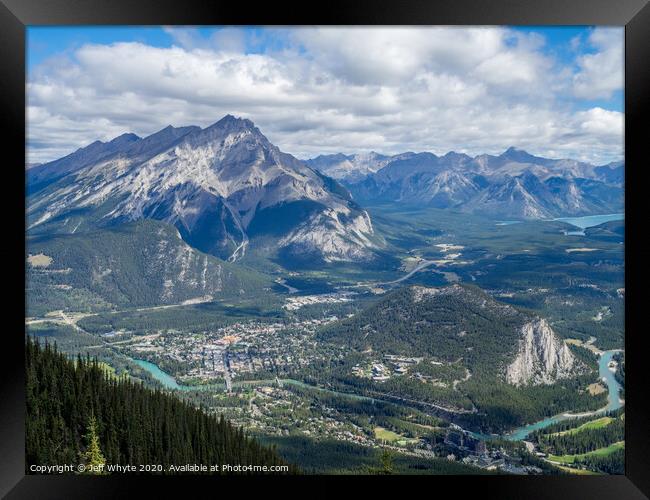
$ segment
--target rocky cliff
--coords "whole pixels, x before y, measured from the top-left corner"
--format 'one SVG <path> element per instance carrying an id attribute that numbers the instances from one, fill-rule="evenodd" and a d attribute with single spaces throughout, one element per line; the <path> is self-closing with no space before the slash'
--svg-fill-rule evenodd
<path id="1" fill-rule="evenodd" d="M 572 377 L 584 367 L 573 355 L 566 344 L 555 333 L 544 319 L 538 318 L 527 323 L 522 326 L 517 354 L 513 362 L 507 366 L 506 373 L 507 382 L 514 385 L 530 385 L 551 384 L 560 379 Z"/>

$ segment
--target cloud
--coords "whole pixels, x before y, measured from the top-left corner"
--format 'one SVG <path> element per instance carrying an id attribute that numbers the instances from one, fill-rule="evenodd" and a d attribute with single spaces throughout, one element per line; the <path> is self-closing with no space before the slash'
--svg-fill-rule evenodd
<path id="1" fill-rule="evenodd" d="M 207 37 L 203 36 L 196 28 L 188 27 L 164 27 L 163 29 L 173 40 L 175 44 L 185 49 L 191 50 L 196 48 L 211 49 L 227 52 L 243 52 L 246 48 L 246 33 L 244 29 L 239 28 L 225 27 L 216 29 Z"/>
<path id="2" fill-rule="evenodd" d="M 207 35 L 191 28 L 167 28 L 175 43 L 170 47 L 156 47 L 138 43 L 88 44 L 39 66 L 28 78 L 28 161 L 49 161 L 97 139 L 105 140 L 128 131 L 145 137 L 169 124 L 207 126 L 229 113 L 252 119 L 268 137 L 283 150 L 303 158 L 325 153 L 375 150 L 386 153 L 426 150 L 442 154 L 452 149 L 470 154 L 499 153 L 512 144 L 535 153 L 578 158 L 604 163 L 622 156 L 622 113 L 598 108 L 576 111 L 565 104 L 575 82 L 570 71 L 546 54 L 544 37 L 502 28 L 444 28 L 311 28 L 259 30 L 252 32 L 237 28 L 217 30 Z M 611 34 L 594 31 L 589 42 L 607 52 L 614 44 Z"/>
<path id="3" fill-rule="evenodd" d="M 624 84 L 624 77 L 623 28 L 595 28 L 588 37 L 588 45 L 596 51 L 578 57 L 577 62 L 579 69 L 573 78 L 574 93 L 576 97 L 588 99 L 609 98 L 614 91 L 621 90 Z"/>

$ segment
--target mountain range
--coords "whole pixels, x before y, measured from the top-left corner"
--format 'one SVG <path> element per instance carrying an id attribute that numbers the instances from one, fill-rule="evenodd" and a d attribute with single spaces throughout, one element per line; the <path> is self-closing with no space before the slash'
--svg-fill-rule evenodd
<path id="1" fill-rule="evenodd" d="M 304 162 L 274 146 L 250 120 L 226 116 L 209 127 L 168 127 L 143 138 L 129 132 L 107 142 L 96 141 L 60 159 L 27 168 L 27 218 L 29 235 L 68 235 L 111 228 L 145 219 L 157 220 L 175 227 L 181 240 L 198 251 L 230 262 L 240 260 L 251 247 L 273 253 L 285 261 L 335 262 L 372 260 L 382 245 L 382 237 L 374 231 L 370 216 L 361 206 L 378 202 L 447 208 L 509 218 L 533 218 L 610 213 L 623 210 L 624 166 L 621 162 L 598 166 L 572 160 L 553 160 L 535 156 L 512 147 L 499 156 L 481 155 L 474 157 L 452 151 L 441 157 L 428 152 L 388 156 L 375 153 L 348 155 L 323 155 Z"/>
<path id="2" fill-rule="evenodd" d="M 583 215 L 619 212 L 623 210 L 624 198 L 624 163 L 616 162 L 600 166 L 569 159 L 549 159 L 532 155 L 523 150 L 512 147 L 498 156 L 484 154 L 472 157 L 462 153 L 450 152 L 441 157 L 429 152 L 417 153 L 410 152 L 389 156 L 372 153 L 361 155 L 329 155 L 307 160 L 307 164 L 340 181 L 347 187 L 359 203 L 391 202 L 432 206 L 503 217 L 536 219 L 569 215 Z"/>
<path id="3" fill-rule="evenodd" d="M 205 129 L 193 126 L 178 128 L 169 126 L 145 138 L 132 134 L 125 134 L 105 143 L 98 141 L 63 158 L 27 170 L 28 192 L 28 227 L 33 232 L 57 232 L 68 233 L 144 219 L 156 219 L 175 226 L 183 240 L 200 251 L 234 262 L 243 256 L 251 240 L 270 243 L 289 256 L 315 256 L 327 261 L 368 259 L 373 229 L 369 215 L 353 201 L 348 191 L 336 181 L 309 167 L 289 154 L 283 153 L 267 139 L 251 121 L 228 115 Z"/>

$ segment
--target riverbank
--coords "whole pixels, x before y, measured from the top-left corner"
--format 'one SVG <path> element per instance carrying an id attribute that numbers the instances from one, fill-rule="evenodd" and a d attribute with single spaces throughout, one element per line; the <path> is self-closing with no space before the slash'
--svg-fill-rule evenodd
<path id="1" fill-rule="evenodd" d="M 590 412 L 576 413 L 567 412 L 547 418 L 538 422 L 517 428 L 504 436 L 506 439 L 515 441 L 524 439 L 531 433 L 562 421 L 570 419 L 602 415 L 608 412 L 617 410 L 623 406 L 624 402 L 619 396 L 621 387 L 608 365 L 614 355 L 622 350 L 618 349 L 602 351 L 594 347 L 592 352 L 595 352 L 599 357 L 599 377 L 606 383 L 608 390 L 608 404 L 604 407 Z"/>
<path id="2" fill-rule="evenodd" d="M 564 420 L 585 417 L 602 415 L 608 412 L 613 411 L 623 406 L 625 402 L 619 398 L 621 387 L 613 373 L 609 368 L 609 364 L 614 354 L 621 351 L 620 349 L 601 351 L 594 348 L 599 354 L 599 377 L 606 382 L 608 390 L 608 404 L 604 407 L 591 412 L 575 413 L 565 412 L 531 424 L 525 425 L 501 435 L 491 435 L 469 432 L 475 438 L 484 440 L 502 438 L 513 441 L 521 441 L 534 431 L 539 430 Z M 191 386 L 179 384 L 175 378 L 161 370 L 157 365 L 148 361 L 133 359 L 139 366 L 147 371 L 167 389 L 186 391 L 215 390 L 224 391 L 225 387 L 221 385 L 207 385 Z M 358 400 L 377 401 L 387 401 L 381 398 L 375 398 L 349 393 L 344 393 L 313 385 L 294 379 L 280 379 L 276 378 L 267 380 L 257 380 L 233 382 L 232 387 L 239 387 L 258 384 L 275 384 L 279 385 L 286 384 L 325 392 L 339 396 Z M 431 403 L 427 405 L 441 410 L 450 411 L 449 409 Z M 398 398 L 410 404 L 418 403 L 420 402 Z M 394 401 L 395 397 L 388 398 Z"/>

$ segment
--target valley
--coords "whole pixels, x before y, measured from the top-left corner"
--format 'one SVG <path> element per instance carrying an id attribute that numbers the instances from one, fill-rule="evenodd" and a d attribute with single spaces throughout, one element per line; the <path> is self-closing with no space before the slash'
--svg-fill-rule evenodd
<path id="1" fill-rule="evenodd" d="M 98 304 L 89 305 L 89 311 L 56 311 L 26 320 L 30 333 L 56 342 L 72 354 L 89 352 L 122 372 L 175 392 L 228 417 L 233 422 L 281 446 L 299 437 L 313 443 L 334 440 L 372 449 L 387 446 L 397 454 L 419 459 L 463 455 L 444 441 L 457 425 L 471 436 L 485 436 L 491 449 L 501 449 L 489 443 L 497 437 L 482 429 L 486 421 L 472 398 L 463 395 L 464 385 L 482 378 L 435 349 L 430 355 L 410 354 L 398 346 L 386 352 L 366 351 L 321 341 L 317 335 L 324 329 L 366 309 L 392 292 L 411 286 L 444 287 L 459 282 L 477 286 L 499 301 L 532 310 L 548 318 L 556 332 L 580 350 L 590 353 L 622 345 L 621 283 L 593 265 L 608 259 L 608 266 L 622 265 L 621 247 L 615 242 L 598 242 L 600 250 L 588 254 L 563 252 L 575 244 L 571 238 L 581 238 L 580 245 L 590 238 L 563 235 L 564 224 L 556 222 L 524 222 L 503 227 L 479 217 L 433 213 L 423 221 L 402 222 L 399 214 L 386 214 L 386 208 L 379 206 L 373 219 L 385 235 L 396 235 L 393 244 L 407 264 L 400 267 L 363 271 L 355 266 L 339 266 L 330 273 L 285 271 L 279 278 L 269 279 L 264 301 L 249 299 L 196 300 L 155 306 L 123 308 Z M 568 397 L 561 407 L 541 408 L 519 420 L 520 424 L 558 414 L 593 412 L 605 406 L 603 393 L 578 401 Z M 426 423 L 389 416 L 404 409 Z M 499 424 L 491 431 L 510 439 L 515 432 Z M 577 393 L 599 378 L 596 374 L 582 378 Z M 372 401 L 372 409 L 350 411 L 347 406 Z M 251 252 L 251 268 L 264 257 Z M 481 465 L 485 468 L 501 463 L 497 457 Z M 453 229 L 462 219 L 464 230 L 462 235 Z M 605 306 L 611 313 L 594 322 Z M 520 259 L 527 261 L 526 272 L 520 271 Z M 484 237 L 496 230 L 501 237 Z M 549 284 L 548 272 L 556 278 Z M 547 397 L 558 397 L 552 389 Z M 56 269 L 56 257 L 49 266 Z M 564 287 L 557 286 L 561 275 Z M 529 432 L 519 432 L 522 440 Z"/>
<path id="2" fill-rule="evenodd" d="M 167 128 L 145 139 L 134 136 L 92 146 L 55 162 L 30 169 L 26 269 L 26 334 L 54 344 L 69 356 L 95 356 L 118 376 L 141 381 L 229 420 L 314 472 L 363 472 L 387 450 L 405 472 L 438 471 L 532 474 L 616 470 L 617 465 L 601 459 L 620 452 L 619 435 L 599 441 L 607 453 L 567 444 L 548 444 L 541 436 L 561 425 L 577 424 L 575 433 L 602 432 L 589 421 L 624 413 L 624 394 L 624 215 L 617 215 L 618 166 L 596 167 L 576 162 L 540 159 L 513 149 L 496 158 L 371 155 L 337 160 L 338 181 L 327 176 L 327 158 L 304 163 L 278 149 L 249 121 L 228 116 L 209 127 Z M 553 171 L 580 185 L 585 202 L 574 210 L 549 210 L 563 189 Z M 596 204 L 595 191 L 613 188 L 605 203 Z M 489 181 L 462 179 L 478 167 Z M 504 201 L 504 185 L 515 188 L 511 206 Z M 319 462 L 307 456 L 320 450 L 328 450 Z M 430 199 L 415 191 L 422 186 L 432 189 Z M 350 179 L 345 171 L 360 167 Z"/>

